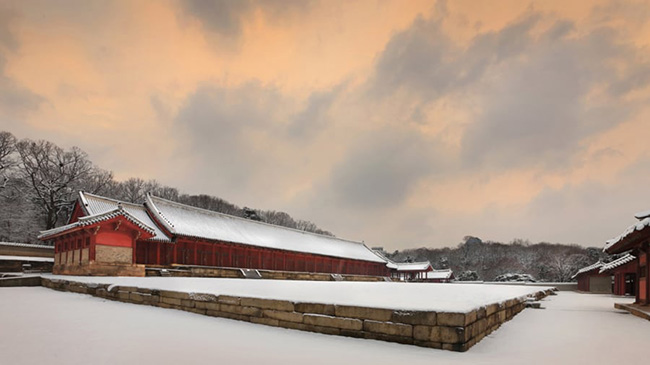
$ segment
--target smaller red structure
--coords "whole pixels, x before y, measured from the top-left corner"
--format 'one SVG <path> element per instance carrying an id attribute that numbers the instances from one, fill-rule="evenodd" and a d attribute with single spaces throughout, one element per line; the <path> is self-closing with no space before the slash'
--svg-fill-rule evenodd
<path id="1" fill-rule="evenodd" d="M 616 295 L 636 295 L 636 276 L 638 268 L 638 264 L 636 260 L 636 257 L 628 253 L 617 259 L 601 266 L 599 273 L 610 275 L 612 279 L 613 288 L 612 289 L 612 293 Z"/>
<path id="2" fill-rule="evenodd" d="M 636 274 L 634 280 L 636 305 L 650 305 L 650 281 L 648 278 L 650 275 L 650 266 L 648 263 L 648 257 L 650 253 L 650 210 L 634 215 L 639 221 L 630 226 L 618 236 L 607 241 L 604 248 L 604 251 L 611 254 L 616 254 L 630 252 L 636 259 Z"/>
<path id="3" fill-rule="evenodd" d="M 604 273 L 600 273 L 600 270 L 603 265 L 603 262 L 599 261 L 591 265 L 581 268 L 572 278 L 578 281 L 578 291 L 597 293 L 612 293 L 610 274 Z"/>

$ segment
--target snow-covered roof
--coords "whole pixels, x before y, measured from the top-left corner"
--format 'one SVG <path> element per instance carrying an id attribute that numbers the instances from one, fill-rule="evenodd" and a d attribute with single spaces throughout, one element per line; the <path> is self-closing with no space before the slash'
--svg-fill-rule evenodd
<path id="1" fill-rule="evenodd" d="M 433 269 L 429 261 L 424 262 L 400 263 L 396 263 L 397 267 L 396 270 L 399 271 L 425 271 L 429 269 Z"/>
<path id="2" fill-rule="evenodd" d="M 81 205 L 87 215 L 96 215 L 114 210 L 120 206 L 131 215 L 136 218 L 148 227 L 153 229 L 154 233 L 154 236 L 148 240 L 164 241 L 169 242 L 170 238 L 156 225 L 149 215 L 144 205 L 120 201 L 80 191 L 79 194 Z"/>
<path id="3" fill-rule="evenodd" d="M 155 218 L 159 222 L 173 234 L 183 236 L 237 243 L 261 247 L 345 258 L 375 262 L 386 263 L 387 262 L 362 243 L 337 238 L 264 223 L 185 205 L 149 195 L 145 204 Z"/>
<path id="4" fill-rule="evenodd" d="M 436 270 L 430 271 L 425 273 L 425 278 L 428 279 L 449 279 L 453 276 L 453 271 L 450 269 L 439 269 L 441 270 Z"/>
<path id="5" fill-rule="evenodd" d="M 116 208 L 116 209 L 102 213 L 88 216 L 80 217 L 76 222 L 44 231 L 41 231 L 37 238 L 41 239 L 45 239 L 74 228 L 87 226 L 114 218 L 120 216 L 122 216 L 137 226 L 153 235 L 155 230 L 151 227 L 150 227 L 128 212 L 120 207 Z"/>
<path id="6" fill-rule="evenodd" d="M 52 246 L 45 245 L 39 244 L 20 243 L 8 242 L 0 242 L 0 246 L 21 247 L 33 248 L 40 249 L 52 250 L 55 248 Z"/>
<path id="7" fill-rule="evenodd" d="M 629 253 L 615 260 L 608 263 L 603 264 L 600 269 L 599 273 L 602 273 L 608 270 L 610 270 L 630 262 L 636 259 L 636 257 Z"/>
<path id="8" fill-rule="evenodd" d="M 650 226 L 650 216 L 642 219 L 638 222 L 628 227 L 623 233 L 616 237 L 606 241 L 603 251 L 606 251 L 617 243 L 621 241 L 626 237 L 632 233 L 636 231 L 640 231 L 646 227 Z"/>
<path id="9" fill-rule="evenodd" d="M 571 278 L 572 280 L 580 274 L 588 272 L 598 268 L 602 267 L 604 263 L 600 261 L 597 261 L 597 262 L 593 264 L 582 268 L 577 271 Z"/>
<path id="10" fill-rule="evenodd" d="M 650 217 L 650 210 L 648 210 L 641 212 L 637 213 L 634 215 L 636 219 L 642 220 L 642 219 Z"/>

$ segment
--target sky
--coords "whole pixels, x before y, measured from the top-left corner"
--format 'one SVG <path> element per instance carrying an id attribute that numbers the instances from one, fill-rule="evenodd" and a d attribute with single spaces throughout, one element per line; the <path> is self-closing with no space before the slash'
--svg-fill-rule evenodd
<path id="1" fill-rule="evenodd" d="M 0 1 L 0 128 L 20 138 L 47 139 L 63 147 L 79 146 L 97 166 L 113 171 L 118 180 L 134 177 L 153 179 L 187 193 L 216 195 L 240 206 L 284 211 L 343 237 L 390 249 L 454 246 L 467 234 L 505 243 L 515 238 L 599 247 L 634 222 L 633 214 L 650 208 L 650 1 L 387 1 L 246 0 L 72 1 Z"/>

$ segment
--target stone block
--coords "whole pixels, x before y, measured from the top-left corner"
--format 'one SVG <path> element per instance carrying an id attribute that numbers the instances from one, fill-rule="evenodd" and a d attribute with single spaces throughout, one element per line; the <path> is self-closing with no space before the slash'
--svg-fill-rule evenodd
<path id="1" fill-rule="evenodd" d="M 493 303 L 495 304 L 491 304 L 486 307 L 486 315 L 489 316 L 497 312 L 501 309 L 501 305 L 498 303 Z"/>
<path id="2" fill-rule="evenodd" d="M 130 293 L 125 291 L 118 291 L 117 294 L 117 298 L 121 301 L 129 301 Z"/>
<path id="3" fill-rule="evenodd" d="M 250 320 L 252 323 L 261 324 L 277 327 L 279 326 L 279 320 L 270 318 L 258 317 L 251 317 Z"/>
<path id="4" fill-rule="evenodd" d="M 477 310 L 477 319 L 482 319 L 487 317 L 487 312 L 486 307 L 482 307 Z"/>
<path id="5" fill-rule="evenodd" d="M 254 298 L 241 298 L 241 305 L 246 306 L 255 307 L 265 309 L 269 309 L 281 311 L 292 312 L 294 311 L 294 307 L 293 303 L 289 301 L 279 300 L 266 299 Z"/>
<path id="6" fill-rule="evenodd" d="M 335 316 L 335 306 L 330 304 L 310 303 L 295 303 L 294 306 L 296 312 L 307 313 L 320 314 L 332 316 Z"/>
<path id="7" fill-rule="evenodd" d="M 190 299 L 190 297 L 189 293 L 179 292 L 173 291 L 161 290 L 160 292 L 160 296 L 165 298 L 184 299 Z"/>
<path id="8" fill-rule="evenodd" d="M 138 292 L 138 288 L 133 286 L 118 286 L 118 291 L 133 292 Z"/>
<path id="9" fill-rule="evenodd" d="M 161 303 L 177 306 L 179 307 L 182 306 L 181 299 L 172 297 L 162 296 L 161 299 Z"/>
<path id="10" fill-rule="evenodd" d="M 190 293 L 190 298 L 195 301 L 198 302 L 217 302 L 217 298 L 218 298 L 216 295 L 199 293 Z"/>
<path id="11" fill-rule="evenodd" d="M 415 340 L 411 337 L 407 337 L 391 335 L 384 334 L 372 332 L 364 332 L 364 338 L 389 342 L 393 342 L 405 344 L 413 344 Z"/>
<path id="12" fill-rule="evenodd" d="M 442 347 L 442 343 L 439 342 L 425 341 L 414 340 L 414 345 L 422 347 L 427 347 L 437 349 L 441 349 Z"/>
<path id="13" fill-rule="evenodd" d="M 385 309 L 353 306 L 335 305 L 335 315 L 338 317 L 354 318 L 359 319 L 379 321 L 385 322 L 390 321 L 393 314 L 393 310 Z"/>
<path id="14" fill-rule="evenodd" d="M 420 325 L 435 326 L 437 322 L 436 319 L 437 316 L 435 312 L 417 311 L 396 311 L 392 313 L 391 322 L 408 324 L 413 325 Z"/>
<path id="15" fill-rule="evenodd" d="M 467 341 L 467 334 L 464 327 L 447 327 L 439 326 L 440 342 L 445 343 L 463 343 Z"/>
<path id="16" fill-rule="evenodd" d="M 315 325 L 305 324 L 305 331 L 315 332 L 324 334 L 333 335 L 340 335 L 340 333 L 341 329 L 333 327 L 321 326 Z"/>
<path id="17" fill-rule="evenodd" d="M 329 316 L 321 315 L 317 315 L 305 314 L 302 321 L 306 324 L 314 326 L 330 327 L 335 328 L 349 330 L 355 330 L 360 331 L 363 327 L 363 323 L 361 320 L 348 318 L 341 318 Z"/>
<path id="18" fill-rule="evenodd" d="M 250 322 L 250 317 L 245 315 L 218 311 L 207 310 L 205 315 L 216 317 L 231 319 Z"/>
<path id="19" fill-rule="evenodd" d="M 195 308 L 195 303 L 193 300 L 185 299 L 181 299 L 181 306 L 182 306 L 186 308 Z"/>
<path id="20" fill-rule="evenodd" d="M 129 294 L 129 299 L 131 302 L 140 303 L 140 304 L 144 302 L 144 299 L 143 294 L 131 292 Z"/>
<path id="21" fill-rule="evenodd" d="M 422 325 L 417 325 L 413 327 L 413 336 L 415 340 L 421 341 L 436 342 L 440 342 L 440 327 L 436 326 L 435 327 Z"/>
<path id="22" fill-rule="evenodd" d="M 240 315 L 259 317 L 263 314 L 261 309 L 256 307 L 242 306 L 229 305 L 225 304 L 220 304 L 218 309 L 222 312 L 230 313 Z"/>
<path id="23" fill-rule="evenodd" d="M 413 326 L 406 324 L 395 323 L 389 322 L 384 322 L 369 320 L 364 320 L 363 325 L 363 330 L 366 332 L 376 333 L 390 335 L 404 337 L 413 337 Z"/>
<path id="24" fill-rule="evenodd" d="M 303 314 L 295 312 L 289 312 L 270 310 L 263 310 L 263 317 L 280 320 L 282 321 L 302 323 L 303 321 Z"/>
<path id="25" fill-rule="evenodd" d="M 278 324 L 279 327 L 285 328 L 305 331 L 307 326 L 306 324 L 302 323 L 291 322 L 285 321 L 280 320 Z"/>
<path id="26" fill-rule="evenodd" d="M 217 297 L 217 302 L 230 305 L 240 305 L 240 299 L 242 298 L 237 297 L 222 295 L 221 295 Z"/>
<path id="27" fill-rule="evenodd" d="M 466 317 L 465 313 L 455 313 L 441 312 L 437 314 L 437 324 L 441 326 L 455 327 L 460 326 L 466 326 Z"/>

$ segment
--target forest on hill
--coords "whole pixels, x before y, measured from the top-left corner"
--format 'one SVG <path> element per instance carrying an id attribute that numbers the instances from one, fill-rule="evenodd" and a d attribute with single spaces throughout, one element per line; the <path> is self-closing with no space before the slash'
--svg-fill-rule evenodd
<path id="1" fill-rule="evenodd" d="M 434 269 L 442 269 L 451 268 L 454 272 L 457 279 L 472 281 L 478 280 L 489 281 L 495 280 L 498 276 L 508 274 L 528 274 L 538 281 L 553 282 L 564 282 L 571 281 L 571 277 L 581 268 L 600 260 L 607 261 L 614 259 L 602 251 L 599 247 L 584 247 L 576 245 L 556 244 L 544 242 L 533 244 L 526 240 L 516 239 L 509 243 L 485 241 L 473 236 L 466 236 L 463 241 L 455 247 L 435 248 L 424 248 L 408 249 L 385 254 L 391 259 L 398 262 L 407 262 L 430 261 Z"/>
<path id="2" fill-rule="evenodd" d="M 262 210 L 238 206 L 220 198 L 204 194 L 196 195 L 182 193 L 177 188 L 166 186 L 154 180 L 144 180 L 136 177 L 121 181 L 115 181 L 113 173 L 97 166 L 91 161 L 86 153 L 77 147 L 64 149 L 51 142 L 43 140 L 34 141 L 27 139 L 18 140 L 10 132 L 0 131 L 0 241 L 37 243 L 38 232 L 65 224 L 80 190 L 127 202 L 143 203 L 148 192 L 160 197 L 201 208 L 273 224 L 326 235 L 333 235 L 312 222 L 291 217 L 288 213 L 272 210 Z"/>

